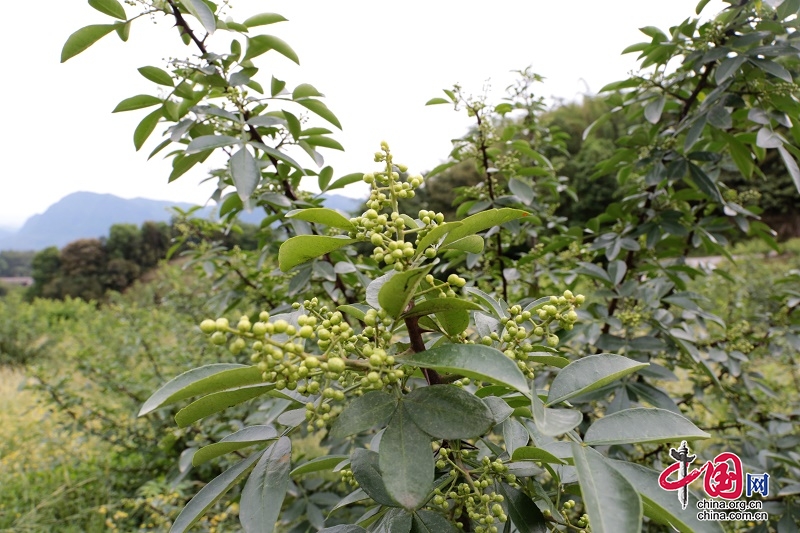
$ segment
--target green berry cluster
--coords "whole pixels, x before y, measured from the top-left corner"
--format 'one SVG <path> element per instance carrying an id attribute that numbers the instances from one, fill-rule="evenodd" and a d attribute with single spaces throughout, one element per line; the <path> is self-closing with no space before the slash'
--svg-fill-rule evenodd
<path id="1" fill-rule="evenodd" d="M 382 151 L 376 153 L 375 161 L 384 163 L 386 168 L 381 172 L 364 174 L 363 181 L 371 185 L 371 194 L 366 204 L 368 209 L 360 216 L 349 219 L 356 228 L 348 233 L 351 238 L 370 240 L 374 248 L 372 257 L 376 262 L 394 266 L 395 270 L 401 271 L 408 267 L 412 259 L 417 255 L 414 243 L 405 241 L 406 228 L 410 225 L 416 226 L 409 231 L 421 231 L 410 217 L 398 213 L 398 199 L 414 198 L 416 189 L 422 185 L 424 179 L 419 175 L 407 176 L 407 166 L 393 163 L 392 155 L 387 143 L 381 142 Z M 391 211 L 389 215 L 381 212 L 387 209 Z"/>
<path id="2" fill-rule="evenodd" d="M 589 516 L 584 513 L 579 516 L 577 511 L 575 510 L 576 504 L 573 500 L 567 500 L 562 504 L 561 514 L 566 524 L 569 524 L 575 528 L 581 528 L 578 533 L 586 533 L 585 528 L 589 528 Z"/>
<path id="3" fill-rule="evenodd" d="M 353 472 L 351 468 L 344 468 L 339 472 L 342 483 L 349 485 L 353 489 L 359 488 L 359 483 L 355 478 Z"/>
<path id="4" fill-rule="evenodd" d="M 529 379 L 533 379 L 533 371 L 527 364 L 528 354 L 536 350 L 531 341 L 540 342 L 546 342 L 548 346 L 554 347 L 558 346 L 560 339 L 553 330 L 556 324 L 565 330 L 572 330 L 578 318 L 575 308 L 585 302 L 585 298 L 582 294 L 574 295 L 571 290 L 567 290 L 560 296 L 551 296 L 548 303 L 542 303 L 529 309 L 524 309 L 519 305 L 512 305 L 507 312 L 508 316 L 501 317 L 500 324 L 505 327 L 501 333 L 493 332 L 489 335 L 482 337 L 480 342 L 487 346 L 498 345 L 508 358 L 518 361 L 517 365 Z"/>
<path id="5" fill-rule="evenodd" d="M 637 328 L 642 322 L 648 318 L 648 316 L 642 304 L 630 301 L 626 301 L 622 308 L 616 313 L 616 317 L 620 320 L 623 325 L 630 328 Z"/>
<path id="6" fill-rule="evenodd" d="M 473 458 L 475 451 L 465 450 L 456 450 L 443 447 L 438 450 L 437 470 L 449 470 L 451 481 L 444 490 L 437 488 L 429 505 L 438 510 L 446 510 L 453 509 L 453 517 L 457 519 L 466 516 L 475 524 L 474 532 L 479 533 L 496 533 L 499 529 L 497 524 L 504 524 L 508 519 L 504 508 L 501 504 L 504 500 L 503 496 L 495 493 L 492 489 L 501 481 L 518 487 L 516 477 L 509 473 L 509 468 L 499 459 L 484 457 L 479 461 Z"/>

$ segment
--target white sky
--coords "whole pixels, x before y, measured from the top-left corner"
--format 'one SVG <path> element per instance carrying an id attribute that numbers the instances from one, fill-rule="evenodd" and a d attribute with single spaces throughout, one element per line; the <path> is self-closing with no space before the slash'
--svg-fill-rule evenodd
<path id="1" fill-rule="evenodd" d="M 696 0 L 575 0 L 569 1 L 509 0 L 445 2 L 425 1 L 235 0 L 231 14 L 237 22 L 262 11 L 282 13 L 290 21 L 254 29 L 284 37 L 300 56 L 300 67 L 272 51 L 257 59 L 261 69 L 256 79 L 268 88 L 271 73 L 287 81 L 288 88 L 307 81 L 326 94 L 325 101 L 341 120 L 344 130 L 335 135 L 347 152 L 322 151 L 337 176 L 373 168 L 372 156 L 383 138 L 391 144 L 396 159 L 417 171 L 428 170 L 447 157 L 451 139 L 464 134 L 470 120 L 447 105 L 424 107 L 425 102 L 456 83 L 477 94 L 488 78 L 497 101 L 514 78 L 510 71 L 530 66 L 548 79 L 541 87 L 541 96 L 572 99 L 626 76 L 635 66 L 635 54 L 620 56 L 623 47 L 648 39 L 636 29 L 649 24 L 665 29 L 693 15 Z M 184 47 L 169 25 L 142 19 L 134 23 L 129 41 L 123 44 L 113 33 L 62 66 L 59 61 L 62 44 L 74 30 L 89 24 L 113 22 L 81 0 L 36 2 L 22 0 L 5 5 L 0 47 L 6 51 L 0 93 L 4 123 L 0 137 L 0 226 L 15 227 L 73 191 L 89 191 L 134 197 L 205 203 L 214 186 L 198 185 L 207 170 L 197 167 L 172 184 L 167 183 L 170 166 L 158 156 L 147 163 L 146 156 L 160 140 L 160 127 L 139 154 L 133 149 L 132 136 L 136 124 L 149 110 L 110 114 L 119 100 L 140 93 L 158 94 L 156 86 L 137 74 L 136 68 L 147 65 L 165 67 L 167 56 L 182 57 L 197 50 Z M 227 50 L 228 32 L 218 32 L 208 40 L 210 49 Z M 702 15 L 711 15 L 723 5 L 714 1 Z"/>

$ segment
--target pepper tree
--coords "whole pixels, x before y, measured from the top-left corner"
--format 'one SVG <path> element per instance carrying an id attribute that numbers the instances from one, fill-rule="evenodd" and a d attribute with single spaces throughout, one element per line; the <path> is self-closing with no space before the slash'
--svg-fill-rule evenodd
<path id="1" fill-rule="evenodd" d="M 318 148 L 341 149 L 327 128 L 307 125 L 313 117 L 341 127 L 315 87 L 300 83 L 291 92 L 274 76 L 264 88 L 254 60 L 271 50 L 297 62 L 291 46 L 274 36 L 254 33 L 284 18 L 268 12 L 238 23 L 222 17 L 228 7 L 203 0 L 132 1 L 133 17 L 115 0 L 90 0 L 91 5 L 119 22 L 84 27 L 67 39 L 61 60 L 70 59 L 113 31 L 126 41 L 132 22 L 146 15 L 169 17 L 196 55 L 160 67 L 144 66 L 138 72 L 164 88 L 159 96 L 139 95 L 123 100 L 114 111 L 156 108 L 135 128 L 134 143 L 138 151 L 160 125 L 168 127 L 151 157 L 171 146 L 172 181 L 215 154 L 224 154 L 225 165 L 209 173 L 220 183 L 214 196 L 228 222 L 247 206 L 265 210 L 263 226 L 280 225 L 277 261 L 285 277 L 270 275 L 274 305 L 238 319 L 207 319 L 199 325 L 215 344 L 229 344 L 236 360 L 190 370 L 165 384 L 143 406 L 140 415 L 196 397 L 175 415 L 181 427 L 237 404 L 280 406 L 273 423 L 251 424 L 192 454 L 195 466 L 233 452 L 242 458 L 202 488 L 173 523 L 172 531 L 186 531 L 207 509 L 242 480 L 240 520 L 246 532 L 270 531 L 282 520 L 287 490 L 292 497 L 293 530 L 303 531 L 337 523 L 338 510 L 358 503 L 366 511 L 351 524 L 332 525 L 326 531 L 635 531 L 667 524 L 681 531 L 722 531 L 722 525 L 699 521 L 656 485 L 664 448 L 688 439 L 707 453 L 733 447 L 753 470 L 768 470 L 783 488 L 798 482 L 798 458 L 781 443 L 798 436 L 773 422 L 798 416 L 754 409 L 760 377 L 743 349 L 742 332 L 706 310 L 699 296 L 687 290 L 691 282 L 708 274 L 682 260 L 693 248 L 726 255 L 726 236 L 740 230 L 772 241 L 770 229 L 758 220 L 758 208 L 724 186 L 722 171 L 735 168 L 747 178 L 761 176 L 760 164 L 777 153 L 800 189 L 799 149 L 796 27 L 800 1 L 732 3 L 709 21 L 690 18 L 664 32 L 652 26 L 641 30 L 650 39 L 625 50 L 640 53 L 642 71 L 601 91 L 631 125 L 612 156 L 598 166 L 597 175 L 616 174 L 621 198 L 584 227 L 573 227 L 553 214 L 569 189 L 548 155 L 563 151 L 562 138 L 537 121 L 542 102 L 531 95 L 535 76 L 526 71 L 507 101 L 493 107 L 454 88 L 428 104 L 451 103 L 475 117 L 476 128 L 454 147 L 453 160 L 472 160 L 485 181 L 462 194 L 461 220 L 447 221 L 436 211 L 405 212 L 403 205 L 424 182 L 381 143 L 374 171 L 339 177 L 323 163 Z M 363 213 L 350 219 L 297 188 L 303 176 L 315 176 L 325 192 L 363 179 L 372 188 Z M 296 497 L 303 478 L 324 471 L 336 471 L 353 490 L 327 506 L 332 518 L 320 520 L 319 503 Z M 331 454 L 293 465 L 292 439 L 320 433 Z M 784 321 L 751 340 L 770 350 L 791 350 L 780 338 L 797 331 L 793 305 Z M 796 491 L 786 490 L 768 502 L 785 517 L 797 512 Z M 722 402 L 733 418 L 705 431 L 707 410 Z M 680 373 L 691 386 L 679 399 L 662 384 Z M 290 145 L 303 149 L 318 168 L 308 168 L 286 153 Z M 221 31 L 233 37 L 224 51 L 209 48 Z M 240 274 L 239 283 L 265 283 Z"/>

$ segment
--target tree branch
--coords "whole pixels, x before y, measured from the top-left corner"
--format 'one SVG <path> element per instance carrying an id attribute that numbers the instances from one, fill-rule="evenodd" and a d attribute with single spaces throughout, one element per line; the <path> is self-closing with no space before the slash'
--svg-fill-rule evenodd
<path id="1" fill-rule="evenodd" d="M 416 316 L 405 317 L 405 322 L 409 335 L 412 351 L 415 353 L 420 353 L 426 350 L 422 336 L 422 331 L 418 322 L 420 317 Z M 429 385 L 441 384 L 442 382 L 441 376 L 434 370 L 422 368 L 422 372 L 426 380 Z"/>

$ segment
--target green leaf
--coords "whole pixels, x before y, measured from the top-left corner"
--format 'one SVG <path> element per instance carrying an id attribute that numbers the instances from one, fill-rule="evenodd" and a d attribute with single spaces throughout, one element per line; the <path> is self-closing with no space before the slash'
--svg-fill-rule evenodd
<path id="1" fill-rule="evenodd" d="M 134 132 L 133 138 L 135 147 L 137 151 L 142 147 L 144 143 L 156 128 L 161 117 L 163 116 L 162 109 L 158 109 L 144 117 L 137 126 Z"/>
<path id="2" fill-rule="evenodd" d="M 318 91 L 315 87 L 309 84 L 304 83 L 297 86 L 292 93 L 292 99 L 296 99 L 312 97 L 320 97 L 325 96 Z"/>
<path id="3" fill-rule="evenodd" d="M 337 306 L 337 310 L 338 310 L 355 318 L 360 321 L 364 321 L 366 314 L 366 310 L 370 309 L 370 307 L 365 305 L 353 305 L 346 304 Z"/>
<path id="4" fill-rule="evenodd" d="M 142 416 L 149 413 L 162 406 L 169 405 L 194 396 L 211 393 L 239 386 L 262 383 L 262 372 L 255 366 L 227 363 L 218 363 L 203 366 L 188 371 L 171 380 L 156 391 L 143 405 L 138 416 Z"/>
<path id="5" fill-rule="evenodd" d="M 484 248 L 484 239 L 478 235 L 470 235 L 444 245 L 440 248 L 443 250 L 458 250 L 476 254 L 480 254 Z"/>
<path id="6" fill-rule="evenodd" d="M 640 465 L 618 460 L 607 460 L 606 462 L 621 474 L 634 488 L 640 495 L 643 502 L 644 515 L 663 525 L 670 525 L 681 533 L 722 533 L 723 529 L 717 521 L 701 521 L 697 519 L 697 513 L 682 509 L 681 505 L 674 493 L 661 489 L 658 483 L 660 472 Z M 696 509 L 697 497 L 689 491 L 688 509 Z"/>
<path id="7" fill-rule="evenodd" d="M 504 399 L 494 396 L 489 396 L 482 399 L 492 413 L 492 415 L 495 425 L 501 424 L 506 419 L 514 412 L 514 409 L 509 406 Z M 485 387 L 479 390 L 484 391 L 489 387 Z"/>
<path id="8" fill-rule="evenodd" d="M 732 119 L 731 115 L 723 105 L 716 105 L 707 112 L 707 122 L 716 128 L 722 130 L 726 130 L 732 127 Z"/>
<path id="9" fill-rule="evenodd" d="M 515 363 L 501 352 L 493 348 L 477 344 L 447 344 L 436 348 L 413 354 L 401 360 L 404 364 L 456 374 L 487 382 L 505 385 L 522 392 L 526 395 L 530 394 L 528 383 Z"/>
<path id="10" fill-rule="evenodd" d="M 660 119 L 666 102 L 666 98 L 662 95 L 652 101 L 645 107 L 644 112 L 645 119 L 649 122 L 653 124 L 657 124 Z"/>
<path id="11" fill-rule="evenodd" d="M 312 146 L 319 146 L 323 147 L 337 150 L 344 151 L 343 146 L 337 141 L 329 137 L 321 135 L 313 135 L 304 138 L 303 140 Z"/>
<path id="12" fill-rule="evenodd" d="M 453 103 L 446 99 L 440 97 L 436 97 L 431 99 L 426 102 L 426 106 L 442 104 L 449 104 Z"/>
<path id="13" fill-rule="evenodd" d="M 725 202 L 715 182 L 698 166 L 692 163 L 689 163 L 689 169 L 692 180 L 699 189 L 718 203 L 725 204 Z"/>
<path id="14" fill-rule="evenodd" d="M 187 504 L 180 513 L 170 529 L 170 533 L 184 533 L 226 493 L 236 484 L 243 479 L 258 459 L 262 456 L 263 452 L 257 452 L 238 463 L 218 476 L 202 488 Z"/>
<path id="15" fill-rule="evenodd" d="M 754 64 L 763 71 L 787 82 L 788 83 L 793 83 L 793 79 L 791 73 L 783 66 L 773 61 L 766 59 L 756 59 L 754 58 L 749 61 Z"/>
<path id="16" fill-rule="evenodd" d="M 334 422 L 331 429 L 331 436 L 337 439 L 360 433 L 372 428 L 386 423 L 394 412 L 397 406 L 397 398 L 383 391 L 370 391 L 350 402 Z"/>
<path id="17" fill-rule="evenodd" d="M 410 533 L 412 527 L 413 515 L 405 510 L 395 508 L 389 510 L 381 515 L 378 515 L 377 520 L 371 527 L 371 533 Z"/>
<path id="18" fill-rule="evenodd" d="M 276 36 L 268 35 L 259 35 L 248 39 L 248 46 L 243 60 L 252 59 L 261 55 L 270 50 L 274 50 L 283 55 L 294 62 L 299 65 L 299 58 L 293 49 L 284 41 Z"/>
<path id="19" fill-rule="evenodd" d="M 62 49 L 60 62 L 62 63 L 86 50 L 93 44 L 116 28 L 115 24 L 109 25 L 92 25 L 84 27 L 71 34 L 65 43 Z"/>
<path id="20" fill-rule="evenodd" d="M 130 21 L 126 23 L 119 23 L 115 24 L 115 30 L 118 35 L 123 42 L 127 42 L 129 37 L 132 23 Z"/>
<path id="21" fill-rule="evenodd" d="M 266 450 L 253 470 L 248 479 L 242 492 L 239 517 L 245 533 L 272 533 L 278 520 L 285 495 L 290 481 L 289 472 L 291 464 L 291 455 L 292 443 L 288 437 L 282 437 Z"/>
<path id="22" fill-rule="evenodd" d="M 710 1 L 711 0 L 700 0 L 697 5 L 695 9 L 695 14 L 699 15 L 705 7 Z"/>
<path id="23" fill-rule="evenodd" d="M 571 447 L 581 488 L 581 494 L 587 508 L 592 530 L 598 533 L 640 533 L 642 526 L 642 502 L 639 495 L 629 481 L 618 471 L 611 466 L 604 457 L 594 450 L 573 442 Z"/>
<path id="24" fill-rule="evenodd" d="M 458 163 L 454 161 L 449 161 L 451 162 L 446 162 L 438 165 L 431 170 L 427 174 L 426 172 L 426 177 L 429 178 L 442 172 Z"/>
<path id="25" fill-rule="evenodd" d="M 271 79 L 271 94 L 273 97 L 277 95 L 285 88 L 286 82 L 278 79 L 273 76 Z"/>
<path id="26" fill-rule="evenodd" d="M 642 42 L 640 43 L 636 43 L 625 48 L 620 54 L 623 55 L 634 52 L 641 52 L 652 46 L 652 42 Z M 609 90 L 607 85 L 604 89 Z"/>
<path id="27" fill-rule="evenodd" d="M 421 239 L 417 247 L 416 255 L 423 253 L 425 249 L 435 244 L 445 236 L 449 232 L 462 225 L 461 222 L 449 222 L 437 226 L 433 229 Z"/>
<path id="28" fill-rule="evenodd" d="M 184 174 L 196 164 L 205 160 L 210 155 L 210 151 L 205 152 L 201 152 L 197 154 L 186 155 L 182 154 L 176 157 L 173 161 L 173 169 L 167 181 L 172 182 Z"/>
<path id="29" fill-rule="evenodd" d="M 319 531 L 318 533 L 367 533 L 367 530 L 357 525 L 342 524 L 336 526 L 325 528 Z"/>
<path id="30" fill-rule="evenodd" d="M 527 360 L 553 366 L 559 368 L 563 368 L 569 365 L 570 361 L 564 357 L 542 353 L 530 353 Z"/>
<path id="31" fill-rule="evenodd" d="M 339 178 L 327 187 L 327 191 L 343 188 L 348 185 L 354 183 L 362 181 L 364 174 L 362 173 L 352 173 Z"/>
<path id="32" fill-rule="evenodd" d="M 172 87 L 174 86 L 174 82 L 170 74 L 163 69 L 153 66 L 146 66 L 138 69 L 138 72 L 147 79 L 157 84 Z"/>
<path id="33" fill-rule="evenodd" d="M 210 394 L 193 402 L 179 411 L 175 417 L 177 425 L 182 428 L 191 424 L 208 416 L 262 395 L 274 389 L 274 384 L 266 385 L 254 385 L 228 390 L 218 392 Z"/>
<path id="34" fill-rule="evenodd" d="M 261 179 L 261 172 L 257 162 L 246 146 L 242 146 L 239 150 L 232 155 L 230 159 L 230 170 L 234 185 L 240 198 L 245 202 L 256 189 Z"/>
<path id="35" fill-rule="evenodd" d="M 709 434 L 696 427 L 692 422 L 680 415 L 663 409 L 633 408 L 616 412 L 603 418 L 596 420 L 587 430 L 583 441 L 589 445 L 604 445 L 638 443 L 666 443 L 684 440 L 688 441 L 709 438 Z"/>
<path id="36" fill-rule="evenodd" d="M 333 168 L 329 166 L 325 166 L 319 173 L 318 178 L 318 185 L 321 191 L 325 191 L 330 183 L 333 176 Z"/>
<path id="37" fill-rule="evenodd" d="M 415 512 L 413 518 L 411 533 L 458 533 L 459 531 L 452 523 L 439 513 L 424 509 Z"/>
<path id="38" fill-rule="evenodd" d="M 162 104 L 162 100 L 156 97 L 149 95 L 141 94 L 125 99 L 118 104 L 112 112 L 114 113 L 135 110 Z"/>
<path id="39" fill-rule="evenodd" d="M 126 20 L 127 18 L 123 6 L 116 0 L 89 0 L 88 2 L 90 6 L 107 15 L 122 20 Z"/>
<path id="40" fill-rule="evenodd" d="M 525 460 L 530 461 L 539 461 L 543 463 L 566 465 L 567 463 L 544 449 L 530 446 L 525 446 L 515 449 L 512 455 L 512 460 L 515 461 Z"/>
<path id="41" fill-rule="evenodd" d="M 249 18 L 242 23 L 249 28 L 276 23 L 280 22 L 287 21 L 283 16 L 275 13 L 263 13 L 256 15 Z"/>
<path id="42" fill-rule="evenodd" d="M 382 437 L 379 450 L 379 465 L 381 472 L 390 473 L 384 476 L 383 480 L 388 494 L 403 507 L 410 510 L 420 507 L 427 499 L 434 480 L 434 461 L 431 445 L 431 438 L 415 425 L 404 409 L 397 409 Z"/>
<path id="43" fill-rule="evenodd" d="M 649 37 L 659 42 L 667 40 L 667 36 L 658 28 L 653 26 L 647 26 L 645 27 L 639 28 L 640 31 Z"/>
<path id="44" fill-rule="evenodd" d="M 622 377 L 649 365 L 622 356 L 611 354 L 597 354 L 584 357 L 573 362 L 561 370 L 553 381 L 551 385 L 546 406 L 553 405 L 570 398 L 596 390 Z"/>
<path id="45" fill-rule="evenodd" d="M 195 452 L 192 458 L 192 465 L 197 466 L 222 455 L 263 442 L 277 438 L 278 434 L 274 427 L 267 425 L 257 425 L 244 428 L 225 437 L 219 442 L 205 446 Z"/>
<path id="46" fill-rule="evenodd" d="M 501 429 L 506 452 L 510 455 L 512 455 L 516 449 L 526 446 L 530 440 L 531 436 L 527 428 L 515 418 L 508 418 L 501 425 Z"/>
<path id="47" fill-rule="evenodd" d="M 216 29 L 216 20 L 213 13 L 206 3 L 201 0 L 180 0 L 181 4 L 185 7 L 187 11 L 200 21 L 202 25 L 208 34 L 213 34 Z"/>
<path id="48" fill-rule="evenodd" d="M 756 142 L 757 146 L 764 148 L 777 148 L 783 146 L 784 142 L 780 135 L 775 132 L 770 128 L 766 127 L 762 127 L 757 133 Z"/>
<path id="49" fill-rule="evenodd" d="M 296 103 L 305 107 L 322 118 L 329 122 L 341 130 L 342 128 L 341 124 L 338 119 L 322 101 L 308 98 L 310 99 L 304 99 L 296 100 Z M 360 175 L 363 179 L 363 174 Z"/>
<path id="50" fill-rule="evenodd" d="M 287 272 L 293 267 L 358 241 L 354 239 L 313 235 L 300 235 L 291 238 L 281 244 L 279 251 L 279 266 L 282 271 Z"/>
<path id="51" fill-rule="evenodd" d="M 452 229 L 444 240 L 444 244 L 448 244 L 455 241 L 463 238 L 469 235 L 473 235 L 482 231 L 501 224 L 530 215 L 526 212 L 521 210 L 509 208 L 503 208 L 484 211 L 468 217 L 461 221 L 461 226 Z"/>
<path id="52" fill-rule="evenodd" d="M 790 174 L 799 193 L 800 193 L 800 169 L 797 163 L 793 157 L 785 147 L 781 146 L 778 150 L 783 160 L 786 167 Z"/>
<path id="53" fill-rule="evenodd" d="M 717 68 L 715 72 L 715 80 L 717 84 L 720 84 L 737 73 L 746 60 L 746 56 L 740 55 L 739 56 L 731 57 L 724 59 Z"/>
<path id="54" fill-rule="evenodd" d="M 508 508 L 508 515 L 515 526 L 520 533 L 546 533 L 548 530 L 546 521 L 544 515 L 535 503 L 523 492 L 515 488 L 505 484 L 500 484 L 500 492 L 504 496 L 506 504 Z"/>
<path id="55" fill-rule="evenodd" d="M 285 216 L 287 218 L 294 218 L 346 230 L 355 230 L 355 226 L 348 219 L 338 212 L 332 209 L 324 208 L 307 208 L 305 209 L 299 209 L 288 212 Z"/>
<path id="56" fill-rule="evenodd" d="M 404 397 L 402 404 L 411 420 L 422 430 L 434 438 L 451 440 L 472 438 L 484 435 L 494 424 L 494 419 L 491 411 L 485 403 L 473 394 L 453 385 L 433 385 L 416 389 Z"/>
<path id="57" fill-rule="evenodd" d="M 297 161 L 284 153 L 274 148 L 258 142 L 251 142 L 250 145 L 256 147 L 266 154 L 279 161 L 283 161 L 294 168 L 298 170 L 304 175 L 306 175 L 304 170 Z"/>
<path id="58" fill-rule="evenodd" d="M 459 310 L 484 310 L 481 306 L 471 301 L 458 298 L 434 298 L 416 303 L 412 309 L 402 316 L 422 316 L 446 311 Z"/>
<path id="59" fill-rule="evenodd" d="M 397 504 L 388 494 L 379 467 L 379 453 L 361 448 L 357 448 L 351 456 L 351 467 L 354 477 L 359 484 L 360 488 L 376 502 L 380 504 L 396 508 Z"/>
<path id="60" fill-rule="evenodd" d="M 553 409 L 545 407 L 538 395 L 533 391 L 531 399 L 531 408 L 535 424 L 538 430 L 544 435 L 553 437 L 561 435 L 568 432 L 577 426 L 582 420 L 582 414 L 576 410 L 564 409 Z"/>
<path id="61" fill-rule="evenodd" d="M 533 189 L 526 183 L 516 178 L 511 178 L 508 183 L 508 186 L 512 193 L 518 197 L 523 204 L 529 205 L 533 200 L 535 196 Z"/>
<path id="62" fill-rule="evenodd" d="M 623 89 L 637 87 L 641 84 L 640 80 L 636 78 L 627 79 L 609 83 L 601 88 L 597 93 L 602 93 L 610 91 L 617 91 Z"/>
<path id="63" fill-rule="evenodd" d="M 347 455 L 329 455 L 325 456 L 317 457 L 300 465 L 291 471 L 290 475 L 293 476 L 305 475 L 305 474 L 323 471 L 330 470 L 349 458 Z"/>
<path id="64" fill-rule="evenodd" d="M 444 332 L 451 337 L 458 335 L 463 332 L 469 327 L 470 319 L 469 313 L 465 310 L 457 310 L 444 311 L 437 313 L 436 317 L 441 325 Z"/>
<path id="65" fill-rule="evenodd" d="M 172 143 L 171 139 L 167 139 L 163 141 L 157 146 L 153 150 L 148 156 L 148 160 L 151 159 L 161 151 L 167 146 Z"/>
<path id="66" fill-rule="evenodd" d="M 729 152 L 732 158 L 743 176 L 749 179 L 752 177 L 754 166 L 750 150 L 734 136 L 726 133 L 725 132 L 724 137 L 728 144 Z"/>
<path id="67" fill-rule="evenodd" d="M 397 273 L 386 281 L 380 289 L 378 295 L 378 301 L 381 307 L 393 318 L 399 317 L 405 310 L 415 293 L 420 283 L 425 276 L 431 269 L 433 265 L 429 265 Z"/>
<path id="68" fill-rule="evenodd" d="M 231 145 L 241 143 L 238 138 L 226 135 L 204 135 L 193 139 L 186 148 L 186 153 L 189 154 L 198 153 L 206 150 L 229 146 Z"/>

